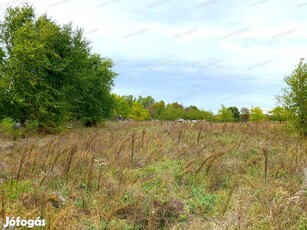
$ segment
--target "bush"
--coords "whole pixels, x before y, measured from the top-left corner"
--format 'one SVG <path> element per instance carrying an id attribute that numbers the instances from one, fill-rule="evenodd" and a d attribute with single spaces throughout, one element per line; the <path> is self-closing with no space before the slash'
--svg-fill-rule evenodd
<path id="1" fill-rule="evenodd" d="M 26 124 L 26 126 L 27 130 L 31 132 L 32 133 L 34 133 L 38 131 L 39 127 L 39 122 L 36 120 L 32 120 L 30 121 Z"/>
<path id="2" fill-rule="evenodd" d="M 14 129 L 15 124 L 14 120 L 11 118 L 4 118 L 1 122 L 1 131 L 6 137 L 13 136 L 15 132 L 15 127 Z"/>

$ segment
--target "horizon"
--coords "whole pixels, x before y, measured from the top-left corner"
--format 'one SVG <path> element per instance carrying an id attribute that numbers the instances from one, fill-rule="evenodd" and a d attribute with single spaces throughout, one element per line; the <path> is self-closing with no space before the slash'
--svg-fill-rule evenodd
<path id="1" fill-rule="evenodd" d="M 72 21 L 74 28 L 79 27 L 84 28 L 84 35 L 91 41 L 92 51 L 113 60 L 116 64 L 112 69 L 119 74 L 114 82 L 113 92 L 120 95 L 151 96 L 158 101 L 162 100 L 168 103 L 177 101 L 185 106 L 194 105 L 201 109 L 210 110 L 216 114 L 222 103 L 227 107 L 233 106 L 249 108 L 259 106 L 265 111 L 272 109 L 276 104 L 275 96 L 279 94 L 284 86 L 283 80 L 284 76 L 291 74 L 300 59 L 305 57 L 304 51 L 307 47 L 303 40 L 307 38 L 307 32 L 303 30 L 307 18 L 304 12 L 307 6 L 300 1 L 293 2 L 268 0 L 230 3 L 224 3 L 218 0 L 200 1 L 193 3 L 186 1 L 173 2 L 169 0 L 147 1 L 140 3 L 129 3 L 123 0 L 91 1 L 84 2 L 77 0 L 34 2 L 34 0 L 26 1 L 7 1 L 0 5 L 0 11 L 4 13 L 6 6 L 17 6 L 23 3 L 31 3 L 39 15 L 45 13 L 58 23 L 66 24 Z"/>

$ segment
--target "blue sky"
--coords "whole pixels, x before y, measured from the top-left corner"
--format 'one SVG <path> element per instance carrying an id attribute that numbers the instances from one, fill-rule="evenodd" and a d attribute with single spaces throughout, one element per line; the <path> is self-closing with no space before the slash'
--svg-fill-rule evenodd
<path id="1" fill-rule="evenodd" d="M 177 101 L 185 105 L 193 104 L 200 108 L 216 112 L 221 105 L 243 107 L 259 106 L 266 110 L 275 106 L 275 97 L 284 86 L 283 80 L 284 76 L 290 74 L 297 64 L 300 58 L 306 58 L 307 44 L 307 1 L 295 0 L 239 0 L 235 1 L 217 0 L 198 0 L 194 1 L 182 0 L 145 0 L 141 1 L 125 0 L 49 0 L 41 1 L 29 0 L 39 14 L 46 13 L 59 23 L 64 24 L 70 22 L 75 26 L 84 28 L 85 36 L 92 41 L 92 51 L 111 58 L 116 64 L 113 70 L 120 74 L 116 79 L 113 92 L 123 95 L 132 94 L 136 96 L 144 96 L 151 95 L 157 100 L 163 100 L 167 102 Z M 17 5 L 24 1 L 15 0 L 5 1 L 0 2 L 0 11 L 3 12 L 7 4 Z"/>

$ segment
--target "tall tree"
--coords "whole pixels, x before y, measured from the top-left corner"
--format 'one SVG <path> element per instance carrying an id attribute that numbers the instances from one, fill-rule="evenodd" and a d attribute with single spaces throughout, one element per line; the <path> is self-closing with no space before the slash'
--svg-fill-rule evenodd
<path id="1" fill-rule="evenodd" d="M 128 118 L 131 112 L 131 108 L 132 109 L 127 101 L 121 96 L 115 94 L 113 95 L 115 104 L 114 106 L 113 117 L 116 118 L 120 119 L 123 118 L 125 119 Z"/>
<path id="2" fill-rule="evenodd" d="M 165 109 L 165 102 L 162 100 L 158 102 L 156 102 L 149 107 L 148 109 L 151 115 L 151 117 L 157 119 Z"/>
<path id="3" fill-rule="evenodd" d="M 237 107 L 233 106 L 234 107 L 230 107 L 227 109 L 231 110 L 234 118 L 234 121 L 239 121 L 240 119 L 240 113 Z"/>
<path id="4" fill-rule="evenodd" d="M 270 111 L 269 112 L 270 118 L 269 116 L 270 120 L 275 121 L 280 121 L 278 122 L 286 121 L 290 119 L 291 115 L 289 111 L 289 110 L 286 109 L 280 106 L 278 106 L 276 107 Z"/>
<path id="5" fill-rule="evenodd" d="M 159 117 L 159 119 L 164 120 L 174 120 L 178 119 L 183 118 L 184 114 L 183 108 L 180 104 L 176 103 L 171 103 L 173 104 L 168 104 L 164 110 L 162 112 Z"/>
<path id="6" fill-rule="evenodd" d="M 144 108 L 148 108 L 154 104 L 155 102 L 154 98 L 150 96 L 146 96 L 146 97 L 139 96 L 138 100 L 137 101 L 142 104 Z"/>
<path id="7" fill-rule="evenodd" d="M 66 88 L 64 95 L 66 97 L 64 101 L 68 106 L 70 112 L 74 120 L 80 120 L 83 125 L 90 126 L 104 119 L 111 117 L 114 106 L 114 98 L 111 96 L 110 91 L 113 84 L 112 80 L 116 75 L 111 69 L 113 64 L 111 60 L 102 58 L 98 55 L 90 55 L 85 59 L 84 68 L 80 71 L 76 81 Z"/>
<path id="8" fill-rule="evenodd" d="M 217 116 L 216 116 L 218 121 L 225 122 L 229 122 L 234 121 L 234 117 L 232 111 L 224 106 L 225 105 L 222 105 L 220 110 L 218 112 Z"/>
<path id="9" fill-rule="evenodd" d="M 183 111 L 184 109 L 183 105 L 178 103 L 179 102 L 174 102 L 170 104 L 173 108 L 178 109 Z"/>
<path id="10" fill-rule="evenodd" d="M 266 120 L 266 116 L 263 112 L 263 110 L 259 107 L 254 107 L 251 111 L 250 117 L 250 121 L 254 121 L 259 122 L 257 121 L 262 121 Z"/>
<path id="11" fill-rule="evenodd" d="M 57 94 L 56 90 L 48 82 L 48 75 L 44 72 L 48 64 L 48 60 L 46 56 L 47 51 L 46 44 L 44 40 L 46 32 L 51 33 L 50 26 L 44 26 L 45 30 L 41 32 L 41 20 L 35 20 L 34 10 L 29 5 L 22 8 L 8 8 L 4 20 L 0 25 L 1 31 L 0 44 L 5 47 L 6 54 L 5 63 L 5 70 L 1 85 L 4 89 L 6 93 L 3 95 L 2 100 L 8 109 L 7 114 L 18 120 L 23 124 L 26 119 L 38 119 L 53 122 L 57 119 L 55 119 L 57 105 L 55 98 Z"/>
<path id="12" fill-rule="evenodd" d="M 6 118 L 6 114 L 4 112 L 5 104 L 4 106 L 4 101 L 2 99 L 6 93 L 5 94 L 4 88 L 5 87 L 1 86 L 3 77 L 4 77 L 4 60 L 5 54 L 4 50 L 0 47 L 0 120 L 2 120 L 5 116 Z"/>
<path id="13" fill-rule="evenodd" d="M 134 102 L 136 101 L 136 98 L 132 95 L 127 95 L 122 97 L 127 101 L 130 106 L 131 108 L 133 103 Z"/>
<path id="14" fill-rule="evenodd" d="M 137 121 L 141 121 L 148 120 L 150 119 L 150 115 L 149 111 L 145 108 L 144 108 L 142 104 L 136 101 L 132 103 L 132 110 L 129 116 L 129 118 L 130 118 Z"/>
<path id="15" fill-rule="evenodd" d="M 214 121 L 214 115 L 212 111 L 201 110 L 202 115 L 202 119 L 206 120 L 207 121 Z"/>
<path id="16" fill-rule="evenodd" d="M 301 135 L 307 136 L 307 63 L 302 58 L 296 67 L 293 71 L 291 75 L 285 77 L 284 80 L 287 85 L 286 87 L 282 89 L 282 95 L 278 99 L 281 104 L 289 110 L 292 114 L 292 120 L 296 128 Z"/>
<path id="17" fill-rule="evenodd" d="M 91 125 L 104 118 L 109 117 L 112 110 L 112 99 L 110 92 L 113 83 L 113 79 L 116 75 L 111 69 L 113 65 L 112 61 L 95 54 L 91 54 L 90 42 L 84 38 L 82 29 L 73 30 L 71 24 L 60 26 L 45 15 L 36 16 L 32 6 L 24 5 L 22 7 L 8 8 L 3 20 L 0 24 L 0 47 L 4 47 L 4 52 L 0 52 L 5 67 L 2 72 L 0 80 L 0 102 L 6 110 L 2 113 L 23 123 L 27 120 L 37 120 L 41 126 L 50 127 L 55 126 L 67 119 L 79 120 L 86 125 Z"/>
<path id="18" fill-rule="evenodd" d="M 201 111 L 195 106 L 190 106 L 186 108 L 185 107 L 184 114 L 184 118 L 187 119 L 192 120 L 205 119 L 204 115 L 205 114 L 201 112 L 203 111 Z"/>

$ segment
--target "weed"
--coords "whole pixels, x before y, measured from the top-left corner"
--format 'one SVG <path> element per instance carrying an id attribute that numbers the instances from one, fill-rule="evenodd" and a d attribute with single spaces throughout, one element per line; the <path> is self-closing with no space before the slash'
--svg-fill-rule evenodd
<path id="1" fill-rule="evenodd" d="M 203 229 L 306 229 L 306 161 L 306 140 L 295 136 L 291 136 L 283 130 L 283 124 L 224 123 L 184 124 L 173 122 L 105 122 L 104 127 L 78 128 L 60 134 L 35 136 L 29 132 L 29 137 L 13 141 L 2 135 L 0 139 L 1 160 L 0 165 L 0 217 L 15 216 L 31 217 L 36 215 L 46 219 L 48 228 L 75 229 Z M 12 127 L 13 121 L 8 119 L 2 122 L 1 133 L 18 131 Z"/>

